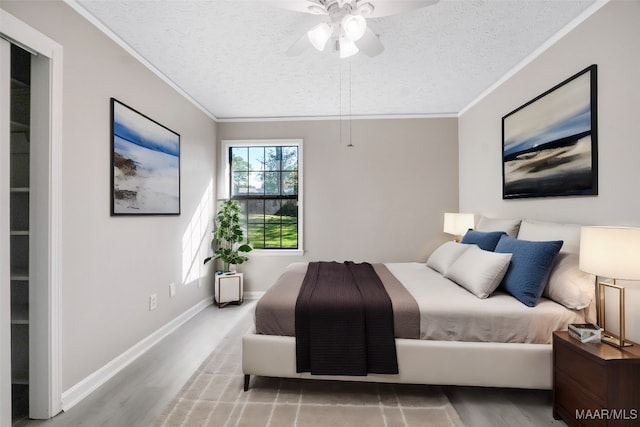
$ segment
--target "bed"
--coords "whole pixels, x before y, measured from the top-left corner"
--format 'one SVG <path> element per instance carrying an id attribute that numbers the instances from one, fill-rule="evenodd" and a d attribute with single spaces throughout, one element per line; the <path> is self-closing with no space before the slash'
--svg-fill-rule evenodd
<path id="1" fill-rule="evenodd" d="M 395 325 L 395 344 L 398 368 L 398 374 L 338 375 L 316 375 L 297 371 L 295 327 L 295 302 L 308 267 L 307 263 L 292 263 L 257 304 L 255 313 L 256 329 L 243 337 L 242 365 L 245 378 L 244 389 L 248 390 L 251 376 L 325 379 L 355 381 L 548 389 L 552 388 L 552 358 L 551 337 L 554 330 L 566 329 L 568 324 L 594 321 L 593 293 L 595 278 L 577 269 L 580 225 L 544 223 L 527 220 L 496 220 L 482 217 L 475 230 L 481 236 L 500 233 L 517 245 L 533 242 L 563 241 L 544 278 L 544 292 L 530 307 L 503 288 L 504 282 L 517 264 L 517 253 L 497 248 L 492 251 L 479 249 L 476 243 L 445 243 L 430 256 L 426 263 L 387 263 L 373 265 L 392 299 Z M 407 291 L 416 303 L 414 308 L 402 293 Z"/>

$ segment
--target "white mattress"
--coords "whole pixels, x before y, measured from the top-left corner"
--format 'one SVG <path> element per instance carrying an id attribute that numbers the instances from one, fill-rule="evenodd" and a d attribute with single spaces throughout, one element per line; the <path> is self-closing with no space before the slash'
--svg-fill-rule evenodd
<path id="1" fill-rule="evenodd" d="M 585 322 L 585 311 L 574 311 L 543 297 L 535 307 L 528 307 L 509 295 L 497 292 L 482 300 L 422 263 L 385 263 L 386 266 L 414 297 L 418 304 L 420 312 L 420 338 L 431 340 L 485 342 L 529 343 L 544 344 L 551 343 L 552 332 L 556 330 L 566 330 L 568 324 Z"/>

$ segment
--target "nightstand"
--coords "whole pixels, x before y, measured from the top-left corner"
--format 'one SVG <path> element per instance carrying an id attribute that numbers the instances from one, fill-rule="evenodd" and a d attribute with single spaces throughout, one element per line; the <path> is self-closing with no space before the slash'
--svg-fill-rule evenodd
<path id="1" fill-rule="evenodd" d="M 553 333 L 553 415 L 555 419 L 561 419 L 571 426 L 601 426 L 605 427 L 622 426 L 640 426 L 640 345 L 636 344 L 630 347 L 619 349 L 607 344 L 584 344 L 568 335 L 568 331 L 559 331 Z"/>
<path id="2" fill-rule="evenodd" d="M 230 303 L 241 304 L 243 301 L 243 273 L 224 273 L 215 275 L 214 290 L 214 301 L 219 308 L 226 306 Z"/>

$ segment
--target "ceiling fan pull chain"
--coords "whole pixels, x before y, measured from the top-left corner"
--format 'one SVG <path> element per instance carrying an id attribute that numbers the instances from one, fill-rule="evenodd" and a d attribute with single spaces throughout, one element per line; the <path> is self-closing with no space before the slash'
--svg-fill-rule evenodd
<path id="1" fill-rule="evenodd" d="M 342 78 L 343 80 L 342 73 L 343 75 L 342 68 L 342 62 L 344 61 L 338 61 L 339 63 L 339 138 L 340 144 L 341 146 L 343 142 L 342 133 L 342 125 L 343 127 L 342 118 Z"/>
<path id="2" fill-rule="evenodd" d="M 353 143 L 352 142 L 352 102 L 351 98 L 352 88 L 352 75 L 351 71 L 352 59 L 348 57 L 348 61 L 349 87 L 349 142 L 346 147 L 354 147 Z"/>

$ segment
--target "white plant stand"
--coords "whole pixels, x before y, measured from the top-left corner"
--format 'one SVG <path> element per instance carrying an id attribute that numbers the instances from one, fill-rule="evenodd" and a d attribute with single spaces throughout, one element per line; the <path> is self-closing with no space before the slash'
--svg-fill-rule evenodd
<path id="1" fill-rule="evenodd" d="M 220 308 L 232 303 L 239 305 L 243 303 L 243 273 L 232 273 L 215 274 L 214 291 L 214 303 Z"/>

